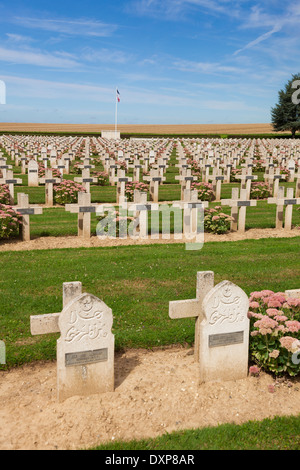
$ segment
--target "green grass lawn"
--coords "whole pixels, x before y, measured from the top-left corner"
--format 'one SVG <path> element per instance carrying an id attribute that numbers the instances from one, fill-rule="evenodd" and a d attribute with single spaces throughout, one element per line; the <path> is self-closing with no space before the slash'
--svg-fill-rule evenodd
<path id="1" fill-rule="evenodd" d="M 250 421 L 241 425 L 227 424 L 223 424 L 216 427 L 211 427 L 170 433 L 154 439 L 135 440 L 128 442 L 116 442 L 105 445 L 98 446 L 91 450 L 136 451 L 142 450 L 147 451 L 179 451 L 220 450 L 300 450 L 300 416 L 293 416 L 291 417 L 277 417 L 273 419 L 265 419 L 261 421 Z M 196 459 L 200 455 L 195 455 Z"/>

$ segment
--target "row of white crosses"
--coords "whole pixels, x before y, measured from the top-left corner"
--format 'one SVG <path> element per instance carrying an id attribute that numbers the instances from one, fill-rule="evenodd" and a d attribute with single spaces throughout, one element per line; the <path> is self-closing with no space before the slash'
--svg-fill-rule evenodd
<path id="1" fill-rule="evenodd" d="M 168 225 L 166 233 L 162 235 L 162 238 L 168 238 L 170 234 L 170 219 L 168 216 L 172 210 L 179 208 L 182 210 L 177 216 L 183 221 L 182 233 L 187 241 L 199 242 L 203 233 L 203 226 L 199 228 L 199 224 L 203 219 L 203 214 L 204 208 L 208 207 L 208 202 L 203 202 L 198 200 L 198 191 L 186 189 L 184 193 L 184 201 L 174 201 L 171 207 L 167 204 L 160 205 L 157 203 L 147 201 L 147 193 L 136 190 L 134 192 L 134 201 L 126 204 L 125 201 L 118 203 L 119 210 L 123 211 L 125 216 L 132 214 L 135 220 L 135 224 L 134 237 L 143 239 L 148 237 L 149 228 L 148 223 L 148 214 L 151 210 L 151 223 L 156 218 L 157 226 L 159 221 L 159 211 L 165 212 L 167 216 L 164 220 L 165 224 Z M 114 204 L 105 204 L 91 203 L 91 194 L 82 192 L 78 194 L 78 203 L 65 205 L 65 210 L 78 215 L 77 220 L 78 232 L 78 236 L 88 240 L 91 236 L 91 214 L 101 215 L 105 213 L 105 209 L 110 209 L 115 210 Z M 153 234 L 151 229 L 151 239 L 159 238 L 159 234 Z M 181 232 L 176 238 L 181 239 Z"/>

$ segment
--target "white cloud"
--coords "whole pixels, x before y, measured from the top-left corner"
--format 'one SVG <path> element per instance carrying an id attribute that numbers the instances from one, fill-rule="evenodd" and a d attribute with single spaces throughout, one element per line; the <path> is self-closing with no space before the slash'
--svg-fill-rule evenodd
<path id="1" fill-rule="evenodd" d="M 105 23 L 100 21 L 89 19 L 58 19 L 48 18 L 26 17 L 14 17 L 13 22 L 23 27 L 34 29 L 41 29 L 45 31 L 50 31 L 63 34 L 99 37 L 104 37 L 109 36 L 117 29 L 117 25 Z"/>
<path id="2" fill-rule="evenodd" d="M 231 66 L 223 65 L 219 63 L 201 62 L 191 61 L 183 59 L 178 59 L 173 62 L 173 66 L 177 69 L 182 71 L 191 72 L 196 72 L 205 74 L 236 73 L 241 71 L 236 67 Z"/>
<path id="3" fill-rule="evenodd" d="M 80 64 L 76 60 L 72 59 L 69 55 L 65 55 L 62 53 L 53 54 L 30 50 L 19 50 L 0 47 L 0 61 L 16 64 L 24 64 L 44 67 L 63 68 L 63 69 L 76 67 Z"/>

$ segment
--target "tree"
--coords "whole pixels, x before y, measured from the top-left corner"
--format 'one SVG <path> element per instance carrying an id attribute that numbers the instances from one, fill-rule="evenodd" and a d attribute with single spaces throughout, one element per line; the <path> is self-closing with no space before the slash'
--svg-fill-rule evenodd
<path id="1" fill-rule="evenodd" d="M 284 89 L 279 91 L 278 96 L 279 96 L 279 100 L 275 107 L 271 108 L 271 114 L 273 127 L 275 131 L 292 131 L 292 137 L 295 137 L 296 131 L 300 129 L 300 100 L 298 97 L 300 93 L 299 89 L 300 85 L 300 74 L 296 74 L 298 75 L 293 75 L 286 85 Z"/>

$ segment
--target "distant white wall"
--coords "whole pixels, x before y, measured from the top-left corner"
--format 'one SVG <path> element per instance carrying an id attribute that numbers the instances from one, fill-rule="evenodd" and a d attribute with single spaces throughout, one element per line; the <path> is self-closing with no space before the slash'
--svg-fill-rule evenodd
<path id="1" fill-rule="evenodd" d="M 102 138 L 111 139 L 120 139 L 120 131 L 115 132 L 115 130 L 102 130 L 101 132 L 101 136 Z"/>

